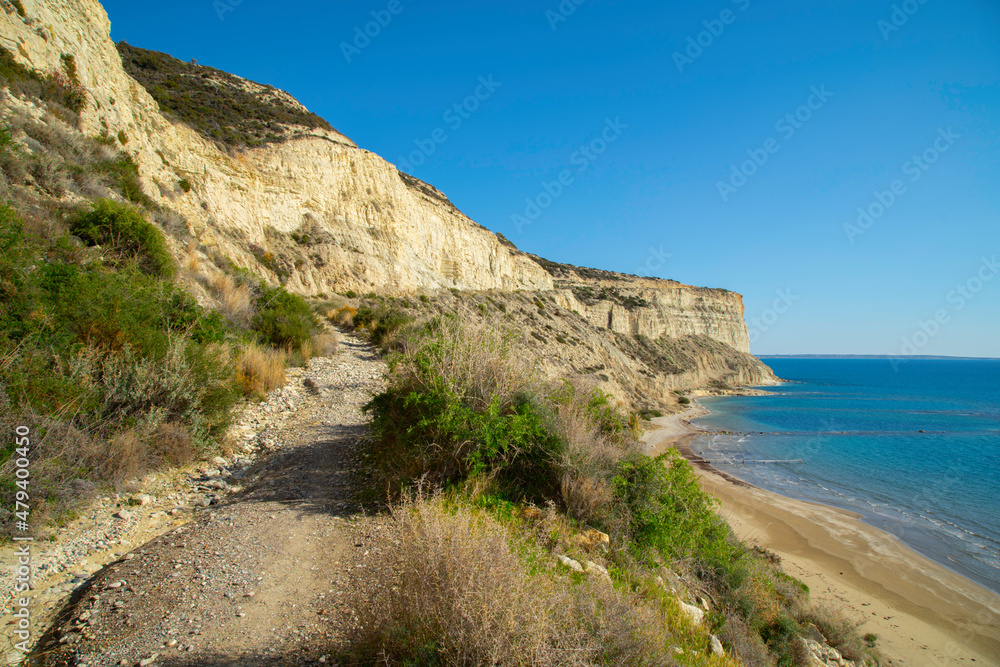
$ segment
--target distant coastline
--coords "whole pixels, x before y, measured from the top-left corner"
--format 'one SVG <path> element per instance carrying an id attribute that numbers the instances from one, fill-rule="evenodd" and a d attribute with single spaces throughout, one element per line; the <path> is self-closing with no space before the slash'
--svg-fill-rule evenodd
<path id="1" fill-rule="evenodd" d="M 882 359 L 889 360 L 949 360 L 962 361 L 966 360 L 973 361 L 1000 361 L 1000 357 L 971 357 L 949 356 L 921 355 L 908 356 L 880 354 L 861 355 L 843 354 L 803 354 L 793 355 L 771 354 L 754 355 L 759 359 L 867 359 L 878 360 Z"/>

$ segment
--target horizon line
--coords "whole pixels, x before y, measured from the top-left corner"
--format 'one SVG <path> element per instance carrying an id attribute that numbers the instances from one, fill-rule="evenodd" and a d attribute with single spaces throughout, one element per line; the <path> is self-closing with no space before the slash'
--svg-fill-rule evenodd
<path id="1" fill-rule="evenodd" d="M 882 354 L 776 354 L 758 354 L 752 355 L 759 359 L 768 358 L 784 358 L 843 359 L 847 358 L 862 359 L 899 359 L 922 360 L 983 360 L 1000 361 L 1000 357 L 944 355 L 904 355 Z"/>

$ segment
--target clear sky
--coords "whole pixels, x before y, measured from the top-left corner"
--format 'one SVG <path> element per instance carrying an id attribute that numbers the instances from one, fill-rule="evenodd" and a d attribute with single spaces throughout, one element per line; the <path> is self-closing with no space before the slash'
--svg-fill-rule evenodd
<path id="1" fill-rule="evenodd" d="M 534 253 L 556 261 L 669 278 L 743 293 L 755 353 L 911 353 L 1000 357 L 1000 181 L 1000 4 L 994 0 L 716 0 L 712 2 L 459 0 L 389 0 L 277 3 L 258 0 L 206 0 L 159 3 L 105 0 L 115 39 L 190 59 L 287 90 L 361 145 L 443 190 L 470 217 Z"/>

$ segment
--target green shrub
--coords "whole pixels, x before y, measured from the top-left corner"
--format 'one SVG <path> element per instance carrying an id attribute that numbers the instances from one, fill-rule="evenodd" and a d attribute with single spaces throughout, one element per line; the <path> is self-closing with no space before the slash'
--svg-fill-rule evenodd
<path id="1" fill-rule="evenodd" d="M 126 258 L 135 257 L 144 272 L 165 277 L 173 276 L 176 269 L 162 233 L 136 210 L 128 206 L 108 200 L 99 200 L 93 206 L 92 210 L 82 214 L 74 221 L 71 227 L 72 233 L 91 245 L 111 246 Z"/>
<path id="2" fill-rule="evenodd" d="M 60 58 L 65 72 L 71 83 L 75 86 L 80 86 L 80 81 L 78 75 L 78 70 L 74 55 L 66 53 L 60 55 Z"/>
<path id="3" fill-rule="evenodd" d="M 74 478 L 113 483 L 168 462 L 179 462 L 194 453 L 209 453 L 229 420 L 231 408 L 240 394 L 231 353 L 223 341 L 234 334 L 217 314 L 204 311 L 181 287 L 139 268 L 137 261 L 79 264 L 80 252 L 63 237 L 50 241 L 25 235 L 17 217 L 9 207 L 0 207 L 0 340 L 0 431 L 12 415 L 21 415 L 52 435 L 41 440 L 33 462 L 33 482 L 46 491 L 37 497 L 64 497 Z M 0 465 L 0 489 L 13 471 Z"/>
<path id="4" fill-rule="evenodd" d="M 17 341 L 25 336 L 32 325 L 30 315 L 37 305 L 37 288 L 29 278 L 28 268 L 36 258 L 37 252 L 26 243 L 21 223 L 9 205 L 0 205 L 0 330 Z"/>
<path id="5" fill-rule="evenodd" d="M 691 405 L 691 401 L 688 397 L 682 396 L 678 398 L 678 403 L 682 405 Z"/>
<path id="6" fill-rule="evenodd" d="M 319 327 L 318 321 L 312 310 L 302 297 L 290 293 L 280 287 L 271 288 L 261 283 L 259 296 L 257 300 L 258 310 L 251 327 L 258 334 L 261 341 L 271 346 L 297 350 L 316 333 Z"/>
<path id="7" fill-rule="evenodd" d="M 13 139 L 9 126 L 3 122 L 0 126 L 0 151 L 5 151 L 15 144 Z"/>
<path id="8" fill-rule="evenodd" d="M 108 178 L 111 186 L 120 192 L 127 201 L 151 209 L 155 208 L 155 204 L 145 193 L 142 189 L 139 179 L 137 166 L 130 156 L 121 153 L 118 157 L 96 163 L 90 166 L 91 170 Z"/>
<path id="9" fill-rule="evenodd" d="M 692 466 L 673 449 L 655 458 L 640 456 L 623 460 L 613 481 L 615 506 L 613 510 L 621 523 L 616 528 L 625 533 L 622 537 L 632 544 L 642 559 L 654 562 L 657 556 L 672 560 L 695 557 L 703 562 L 703 569 L 730 571 L 744 551 L 729 542 L 729 527 L 714 511 L 715 501 L 700 489 Z"/>
<path id="10" fill-rule="evenodd" d="M 387 481 L 400 486 L 425 476 L 434 484 L 458 483 L 474 473 L 494 478 L 506 494 L 534 499 L 553 498 L 558 491 L 559 475 L 556 464 L 562 444 L 548 429 L 548 417 L 529 389 L 530 378 L 512 354 L 512 338 L 483 328 L 470 331 L 451 320 L 432 322 L 412 338 L 413 351 L 392 361 L 391 385 L 365 407 L 373 413 L 373 430 L 384 452 L 376 456 Z"/>
<path id="11" fill-rule="evenodd" d="M 367 330 L 371 342 L 376 346 L 385 347 L 391 342 L 391 338 L 413 320 L 406 313 L 389 306 L 380 306 L 376 308 L 368 306 L 362 306 L 353 317 L 353 323 L 356 328 Z"/>
<path id="12" fill-rule="evenodd" d="M 186 193 L 190 192 L 192 188 L 192 185 L 189 179 L 185 178 L 179 180 L 178 184 L 181 189 Z"/>

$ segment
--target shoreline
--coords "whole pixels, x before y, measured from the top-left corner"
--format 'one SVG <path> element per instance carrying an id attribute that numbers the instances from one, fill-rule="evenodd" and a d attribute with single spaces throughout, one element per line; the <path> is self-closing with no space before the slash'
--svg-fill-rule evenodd
<path id="1" fill-rule="evenodd" d="M 887 665 L 913 667 L 974 664 L 1000 667 L 1000 596 L 917 552 L 892 535 L 861 521 L 860 514 L 825 505 L 791 498 L 757 487 L 719 470 L 690 450 L 693 439 L 707 432 L 690 424 L 690 420 L 710 413 L 706 407 L 696 403 L 685 412 L 654 419 L 655 428 L 642 436 L 650 456 L 673 446 L 695 467 L 702 488 L 720 501 L 719 511 L 742 541 L 766 547 L 780 556 L 782 569 L 809 585 L 812 602 L 832 604 L 863 624 L 861 633 L 874 632 Z"/>

